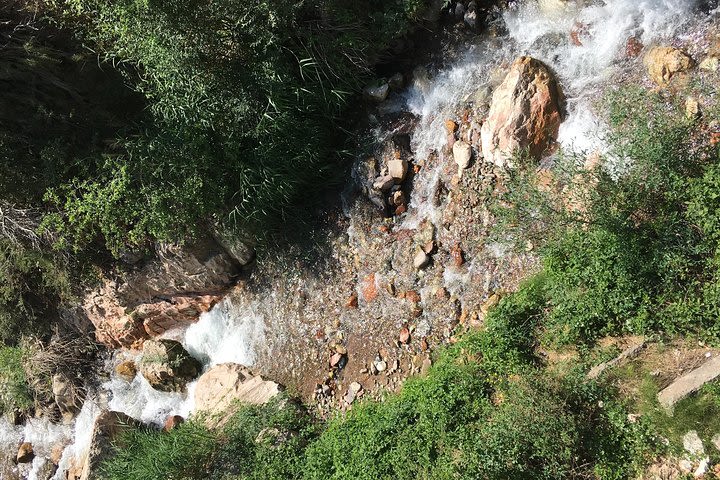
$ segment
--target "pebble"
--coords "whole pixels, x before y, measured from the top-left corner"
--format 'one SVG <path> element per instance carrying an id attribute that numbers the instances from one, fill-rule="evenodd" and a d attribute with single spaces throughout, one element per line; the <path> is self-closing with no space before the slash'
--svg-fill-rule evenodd
<path id="1" fill-rule="evenodd" d="M 430 257 L 421 249 L 418 249 L 418 250 L 413 260 L 413 264 L 416 269 L 421 269 L 426 268 L 430 261 Z"/>
<path id="2" fill-rule="evenodd" d="M 386 370 L 387 368 L 387 364 L 388 363 L 383 360 L 379 360 L 374 362 L 375 369 L 380 373 Z"/>
<path id="3" fill-rule="evenodd" d="M 403 344 L 408 344 L 410 340 L 410 332 L 408 328 L 407 327 L 403 327 L 400 332 L 399 341 Z"/>

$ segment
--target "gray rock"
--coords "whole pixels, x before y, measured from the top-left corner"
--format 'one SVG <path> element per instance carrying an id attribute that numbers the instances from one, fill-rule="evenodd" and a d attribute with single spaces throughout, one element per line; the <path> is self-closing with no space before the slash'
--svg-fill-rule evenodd
<path id="1" fill-rule="evenodd" d="M 657 397 L 660 404 L 670 413 L 676 403 L 691 394 L 696 392 L 705 384 L 717 378 L 720 374 L 720 355 L 710 359 L 698 368 L 678 378 L 671 384 L 660 392 Z"/>
<path id="2" fill-rule="evenodd" d="M 704 455 L 705 452 L 703 444 L 696 430 L 692 430 L 683 435 L 683 446 L 685 450 L 690 454 L 696 456 Z"/>
<path id="3" fill-rule="evenodd" d="M 378 86 L 370 86 L 366 87 L 364 91 L 365 97 L 374 102 L 380 103 L 386 100 L 389 92 L 390 87 L 388 83 L 384 83 Z"/>
<path id="4" fill-rule="evenodd" d="M 458 167 L 458 176 L 462 176 L 462 171 L 469 166 L 471 160 L 472 154 L 472 150 L 471 146 L 467 143 L 461 140 L 458 140 L 453 145 L 453 157 Z"/>
<path id="5" fill-rule="evenodd" d="M 140 372 L 155 390 L 167 392 L 178 392 L 184 390 L 186 384 L 198 376 L 202 368 L 200 362 L 191 356 L 178 341 L 166 339 L 150 340 L 143 343 L 143 353 L 137 366 Z"/>
<path id="6" fill-rule="evenodd" d="M 395 179 L 390 175 L 385 175 L 377 178 L 373 184 L 373 189 L 384 192 L 388 192 L 395 183 Z"/>

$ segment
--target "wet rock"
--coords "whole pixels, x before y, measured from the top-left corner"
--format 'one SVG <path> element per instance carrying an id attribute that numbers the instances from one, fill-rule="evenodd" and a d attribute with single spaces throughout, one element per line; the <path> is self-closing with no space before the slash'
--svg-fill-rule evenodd
<path id="1" fill-rule="evenodd" d="M 184 422 L 186 420 L 182 416 L 178 415 L 172 415 L 167 418 L 164 424 L 163 429 L 164 432 L 168 432 L 172 430 Z"/>
<path id="2" fill-rule="evenodd" d="M 202 367 L 199 361 L 189 355 L 189 354 L 179 342 L 167 339 L 145 341 L 143 348 L 143 353 L 138 365 L 139 371 L 155 390 L 167 392 L 178 392 L 184 390 L 186 384 L 196 378 L 200 372 Z"/>
<path id="3" fill-rule="evenodd" d="M 650 49 L 642 61 L 646 67 L 651 78 L 654 82 L 660 86 L 667 86 L 675 75 L 686 71 L 693 67 L 694 63 L 692 58 L 677 48 L 657 46 Z"/>
<path id="4" fill-rule="evenodd" d="M 463 19 L 466 25 L 473 30 L 477 29 L 478 25 L 478 16 L 476 10 L 469 10 L 465 12 Z"/>
<path id="5" fill-rule="evenodd" d="M 407 200 L 404 193 L 405 192 L 399 191 L 393 193 L 392 198 L 392 203 L 397 207 L 406 204 Z"/>
<path id="6" fill-rule="evenodd" d="M 395 179 L 390 175 L 383 175 L 385 176 L 378 177 L 373 184 L 373 189 L 384 192 L 388 192 L 395 183 Z"/>
<path id="7" fill-rule="evenodd" d="M 633 37 L 629 37 L 626 43 L 625 53 L 626 57 L 630 58 L 634 58 L 639 56 L 642 51 L 644 46 L 640 39 L 636 36 L 631 36 Z"/>
<path id="8" fill-rule="evenodd" d="M 185 245 L 164 244 L 156 246 L 156 258 L 116 280 L 107 278 L 102 285 L 88 294 L 83 301 L 82 310 L 95 327 L 95 335 L 98 341 L 112 348 L 123 347 L 137 347 L 145 340 L 175 327 L 188 325 L 196 321 L 201 313 L 210 309 L 234 285 L 242 265 L 220 245 L 212 236 L 208 235 L 197 239 L 194 243 Z"/>
<path id="9" fill-rule="evenodd" d="M 375 273 L 371 273 L 365 277 L 362 283 L 362 292 L 363 298 L 367 303 L 371 302 L 377 298 L 379 293 L 378 290 Z"/>
<path id="10" fill-rule="evenodd" d="M 242 365 L 230 363 L 225 363 L 213 367 L 201 376 L 198 380 L 195 392 L 195 412 L 202 412 L 207 415 L 206 420 L 207 425 L 217 426 L 224 424 L 231 417 L 234 412 L 231 406 L 237 403 L 255 405 L 262 405 L 268 402 L 282 391 L 282 387 L 277 383 L 263 379 L 260 375 L 256 375 Z"/>
<path id="11" fill-rule="evenodd" d="M 356 294 L 352 294 L 349 298 L 345 305 L 348 308 L 358 308 L 358 295 Z"/>
<path id="12" fill-rule="evenodd" d="M 58 407 L 62 417 L 63 423 L 68 424 L 72 421 L 79 412 L 81 408 L 83 399 L 80 391 L 75 385 L 71 379 L 62 373 L 57 373 L 52 378 L 52 390 L 55 402 Z"/>
<path id="13" fill-rule="evenodd" d="M 391 76 L 388 82 L 388 84 L 391 90 L 397 90 L 395 91 L 402 89 L 404 85 L 404 78 L 402 74 L 398 72 Z"/>
<path id="14" fill-rule="evenodd" d="M 472 155 L 472 149 L 470 145 L 464 141 L 460 140 L 460 141 L 455 142 L 452 148 L 454 160 L 458 167 L 458 176 L 461 177 L 464 169 L 465 169 L 469 166 Z"/>
<path id="15" fill-rule="evenodd" d="M 380 85 L 373 85 L 369 86 L 364 89 L 364 94 L 366 98 L 376 103 L 380 103 L 386 100 L 390 89 L 389 83 L 384 83 Z"/>
<path id="16" fill-rule="evenodd" d="M 493 163 L 499 167 L 512 167 L 511 156 L 517 152 L 527 150 L 530 156 L 539 159 L 554 148 L 563 114 L 564 99 L 558 83 L 554 75 L 546 65 L 539 61 L 530 57 L 520 57 L 514 62 L 502 83 L 494 92 L 488 117 L 481 129 L 482 152 L 485 161 Z"/>
<path id="17" fill-rule="evenodd" d="M 413 259 L 413 266 L 417 269 L 423 269 L 429 265 L 430 260 L 430 256 L 421 249 L 417 249 L 417 253 L 415 255 Z"/>
<path id="18" fill-rule="evenodd" d="M 31 443 L 26 442 L 21 444 L 18 450 L 16 458 L 16 462 L 20 464 L 23 463 L 30 463 L 35 457 L 34 449 Z"/>
<path id="19" fill-rule="evenodd" d="M 408 170 L 408 164 L 407 160 L 399 159 L 395 159 L 387 162 L 389 175 L 394 179 L 395 183 L 400 183 L 405 180 Z"/>
<path id="20" fill-rule="evenodd" d="M 135 377 L 137 373 L 137 367 L 134 361 L 130 360 L 121 363 L 116 366 L 115 369 L 116 374 L 125 380 L 131 382 Z"/>
<path id="21" fill-rule="evenodd" d="M 455 267 L 461 267 L 465 263 L 464 254 L 462 249 L 459 244 L 455 244 L 450 251 L 452 262 Z"/>
<path id="22" fill-rule="evenodd" d="M 546 14 L 558 14 L 565 10 L 568 6 L 568 0 L 538 0 L 538 4 L 542 12 Z"/>

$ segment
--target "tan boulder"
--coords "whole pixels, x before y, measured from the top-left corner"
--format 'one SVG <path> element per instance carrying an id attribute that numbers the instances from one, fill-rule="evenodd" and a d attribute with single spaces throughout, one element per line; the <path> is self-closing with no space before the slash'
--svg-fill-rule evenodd
<path id="1" fill-rule="evenodd" d="M 69 424 L 75 416 L 79 413 L 84 399 L 80 390 L 69 377 L 59 372 L 52 377 L 52 390 L 55 402 L 58 407 L 62 417 L 63 423 Z"/>
<path id="2" fill-rule="evenodd" d="M 644 66 L 645 65 L 652 80 L 660 86 L 667 86 L 676 75 L 686 71 L 694 66 L 693 59 L 677 48 L 671 47 L 656 46 L 650 49 L 643 59 Z"/>
<path id="3" fill-rule="evenodd" d="M 129 360 L 123 362 L 119 364 L 115 367 L 116 374 L 130 383 L 135 377 L 137 373 L 137 367 L 134 361 Z"/>
<path id="4" fill-rule="evenodd" d="M 34 450 L 32 444 L 26 442 L 21 444 L 18 450 L 16 458 L 17 463 L 29 463 L 34 459 L 35 455 Z"/>
<path id="5" fill-rule="evenodd" d="M 264 379 L 259 375 L 255 375 L 245 367 L 238 364 L 226 363 L 215 366 L 202 375 L 198 380 L 195 391 L 195 412 L 208 414 L 208 423 L 214 426 L 225 423 L 232 414 L 232 405 L 237 402 L 246 404 L 257 405 L 265 404 L 282 391 L 282 387 L 277 383 Z"/>
<path id="6" fill-rule="evenodd" d="M 512 157 L 516 152 L 526 150 L 533 157 L 538 159 L 551 151 L 555 144 L 563 116 L 564 97 L 555 76 L 545 64 L 533 58 L 524 56 L 517 59 L 512 65 L 504 80 L 494 92 L 488 117 L 481 130 L 482 153 L 485 161 L 491 162 L 500 167 L 512 167 Z"/>

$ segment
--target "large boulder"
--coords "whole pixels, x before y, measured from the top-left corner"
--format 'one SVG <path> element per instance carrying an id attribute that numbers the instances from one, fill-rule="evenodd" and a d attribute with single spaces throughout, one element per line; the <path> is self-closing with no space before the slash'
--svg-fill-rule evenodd
<path id="1" fill-rule="evenodd" d="M 167 339 L 149 340 L 143 343 L 143 352 L 138 364 L 139 371 L 155 390 L 167 392 L 175 392 L 182 391 L 188 383 L 197 377 L 201 371 L 202 367 L 199 361 L 189 355 L 189 354 L 179 342 Z"/>
<path id="2" fill-rule="evenodd" d="M 239 257 L 231 253 L 215 238 L 207 236 L 190 245 L 163 245 L 158 247 L 156 258 L 119 279 L 108 279 L 98 288 L 87 295 L 83 304 L 83 310 L 95 327 L 95 334 L 98 341 L 110 347 L 140 347 L 143 341 L 173 329 L 184 327 L 196 321 L 202 313 L 212 308 L 235 283 L 243 263 L 253 259 L 249 251 Z M 235 246 L 231 251 L 238 251 L 239 247 Z"/>
<path id="3" fill-rule="evenodd" d="M 525 56 L 517 59 L 512 65 L 504 80 L 494 92 L 488 117 L 481 130 L 482 151 L 485 161 L 493 163 L 500 167 L 512 167 L 511 157 L 518 151 L 527 150 L 532 157 L 539 158 L 550 151 L 554 147 L 563 117 L 564 99 L 559 85 L 554 75 L 546 65 L 533 58 Z"/>
<path id="4" fill-rule="evenodd" d="M 226 363 L 215 366 L 202 375 L 198 380 L 195 391 L 195 412 L 204 413 L 209 423 L 214 426 L 224 423 L 233 413 L 231 407 L 235 402 L 254 405 L 263 405 L 282 391 L 281 386 L 274 382 L 263 379 L 260 375 L 256 375 L 242 365 L 231 363 Z"/>
<path id="5" fill-rule="evenodd" d="M 91 437 L 90 448 L 84 452 L 78 457 L 71 460 L 70 465 L 63 478 L 69 480 L 94 480 L 98 478 L 98 472 L 102 463 L 112 452 L 112 445 L 125 431 L 142 425 L 130 417 L 120 412 L 106 411 L 98 416 L 93 425 Z"/>
<path id="6" fill-rule="evenodd" d="M 693 67 L 694 63 L 692 58 L 677 48 L 665 46 L 658 46 L 650 49 L 643 59 L 644 66 L 645 65 L 652 80 L 660 86 L 667 86 L 676 75 L 686 71 Z"/>

